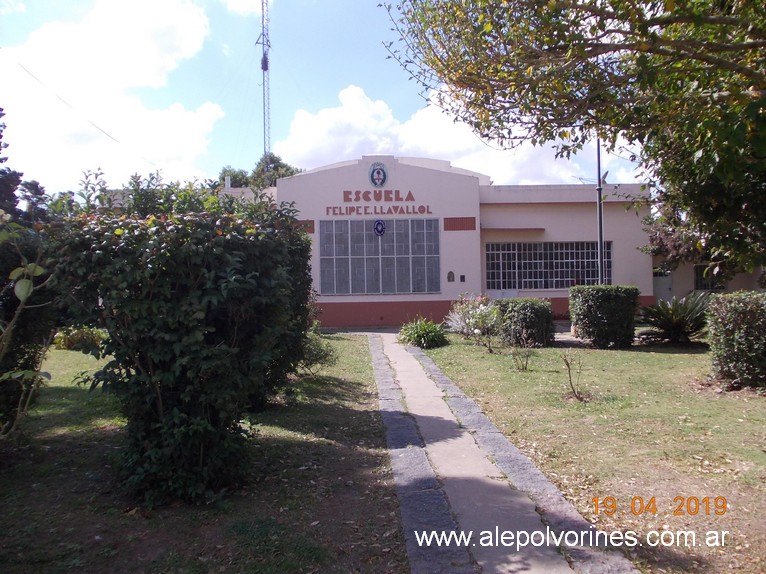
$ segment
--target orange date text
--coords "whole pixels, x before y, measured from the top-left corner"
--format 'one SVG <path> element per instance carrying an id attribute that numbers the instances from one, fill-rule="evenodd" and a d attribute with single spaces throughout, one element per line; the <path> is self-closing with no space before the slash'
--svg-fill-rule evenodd
<path id="1" fill-rule="evenodd" d="M 629 502 L 618 502 L 614 496 L 606 496 L 604 497 L 594 497 L 591 501 L 594 514 L 613 515 L 619 511 L 628 512 L 634 515 L 654 514 L 658 512 L 656 497 L 645 498 L 640 496 L 633 496 Z M 719 496 L 712 498 L 708 496 L 702 497 L 691 496 L 687 497 L 677 496 L 673 498 L 672 514 L 677 516 L 682 515 L 716 515 L 721 516 L 727 513 L 727 501 L 725 497 Z"/>

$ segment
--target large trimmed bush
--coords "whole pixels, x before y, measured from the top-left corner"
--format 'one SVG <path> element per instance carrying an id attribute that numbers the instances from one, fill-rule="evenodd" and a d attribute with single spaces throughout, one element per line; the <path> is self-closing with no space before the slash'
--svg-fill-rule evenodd
<path id="1" fill-rule="evenodd" d="M 738 385 L 766 387 L 766 293 L 744 291 L 731 294 L 719 294 L 711 296 L 708 307 L 708 319 L 709 339 L 714 373 L 718 376 L 732 381 Z"/>
<path id="2" fill-rule="evenodd" d="M 576 337 L 592 342 L 595 347 L 603 349 L 612 348 L 626 348 L 632 345 L 635 327 L 635 316 L 638 305 L 639 289 L 634 286 L 612 285 L 572 286 L 569 291 L 569 304 L 570 316 Z"/>
<path id="3" fill-rule="evenodd" d="M 512 299 L 498 299 L 493 302 L 500 310 L 502 318 L 501 337 L 509 344 L 515 346 L 550 346 L 554 340 L 554 329 L 552 308 L 549 300 L 533 298 L 514 298 Z"/>
<path id="4" fill-rule="evenodd" d="M 205 213 L 139 218 L 85 216 L 53 227 L 55 275 L 66 281 L 71 294 L 66 302 L 73 320 L 102 327 L 109 333 L 102 351 L 112 359 L 95 380 L 118 395 L 129 425 L 125 468 L 128 484 L 151 503 L 174 498 L 203 501 L 240 480 L 246 468 L 240 420 L 253 402 L 261 402 L 285 382 L 287 374 L 301 360 L 307 328 L 310 285 L 308 262 L 309 244 L 305 234 L 294 231 L 291 217 L 272 213 L 256 221 Z"/>

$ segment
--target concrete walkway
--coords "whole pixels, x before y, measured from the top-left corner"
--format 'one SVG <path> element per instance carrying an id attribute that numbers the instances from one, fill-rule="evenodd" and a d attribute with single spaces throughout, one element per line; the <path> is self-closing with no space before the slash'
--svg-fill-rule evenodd
<path id="1" fill-rule="evenodd" d="M 399 344 L 394 333 L 368 334 L 384 424 L 395 478 L 410 565 L 412 573 L 501 573 L 564 574 L 572 571 L 591 574 L 637 573 L 631 563 L 620 554 L 586 545 L 567 545 L 565 556 L 551 539 L 551 535 L 585 536 L 587 541 L 595 532 L 523 453 L 510 444 L 473 401 L 465 396 L 420 350 Z M 418 542 L 417 535 L 424 533 L 472 533 L 469 543 L 423 544 Z"/>

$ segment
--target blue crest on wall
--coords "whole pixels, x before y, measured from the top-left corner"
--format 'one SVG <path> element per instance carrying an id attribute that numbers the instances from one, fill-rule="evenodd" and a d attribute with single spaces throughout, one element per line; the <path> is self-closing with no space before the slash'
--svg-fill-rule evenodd
<path id="1" fill-rule="evenodd" d="M 388 177 L 387 170 L 384 164 L 380 162 L 376 162 L 371 165 L 369 172 L 369 179 L 371 183 L 375 187 L 382 187 L 386 182 Z"/>

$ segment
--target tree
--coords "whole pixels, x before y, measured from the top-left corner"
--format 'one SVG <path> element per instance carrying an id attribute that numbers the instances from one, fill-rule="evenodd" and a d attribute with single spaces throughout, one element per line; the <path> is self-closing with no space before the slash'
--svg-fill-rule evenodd
<path id="1" fill-rule="evenodd" d="M 19 187 L 21 194 L 21 199 L 26 202 L 26 210 L 23 217 L 27 220 L 32 221 L 46 221 L 48 217 L 47 205 L 50 199 L 47 195 L 43 186 L 36 180 L 22 181 Z"/>
<path id="2" fill-rule="evenodd" d="M 708 254 L 707 260 L 715 262 L 717 272 L 750 269 L 766 262 L 766 185 L 766 98 L 744 110 L 744 114 L 754 114 L 751 118 L 742 119 L 742 114 L 723 104 L 719 107 L 717 115 L 707 119 L 696 140 L 684 137 L 680 127 L 674 132 L 667 130 L 646 141 L 644 149 L 645 162 L 658 180 L 664 184 L 655 195 L 661 214 L 674 210 L 681 225 L 671 231 L 678 236 L 698 236 L 697 247 Z M 698 127 L 689 125 L 686 133 L 693 132 Z"/>
<path id="3" fill-rule="evenodd" d="M 286 163 L 279 156 L 267 151 L 258 162 L 250 175 L 246 170 L 233 168 L 229 165 L 221 169 L 216 189 L 222 189 L 226 176 L 230 176 L 231 187 L 249 187 L 252 191 L 257 192 L 275 186 L 277 179 L 294 175 L 303 171 Z"/>
<path id="4" fill-rule="evenodd" d="M 15 171 L 3 166 L 0 170 L 0 210 L 14 217 L 18 215 L 17 205 L 18 199 L 15 193 L 20 184 L 23 173 Z M 5 122 L 0 122 L 0 164 L 5 163 L 8 158 L 2 156 L 3 150 L 8 147 L 7 143 L 2 141 L 3 133 L 6 127 Z M 0 108 L 0 119 L 5 116 L 3 108 Z"/>
<path id="5" fill-rule="evenodd" d="M 1 213 L 0 218 L 0 440 L 12 435 L 24 418 L 37 390 L 48 375 L 39 371 L 57 320 L 57 315 L 54 306 L 50 304 L 55 298 L 54 293 L 47 286 L 51 275 L 41 266 L 44 262 L 44 235 L 9 219 L 8 214 Z"/>
<path id="6" fill-rule="evenodd" d="M 675 269 L 680 263 L 698 263 L 704 261 L 710 261 L 711 255 L 703 246 L 700 236 L 694 229 L 690 229 L 687 222 L 682 215 L 665 204 L 657 205 L 656 212 L 646 218 L 644 228 L 649 236 L 649 244 L 643 247 L 644 251 L 653 256 L 659 256 L 663 259 L 662 268 L 669 271 Z"/>
<path id="7" fill-rule="evenodd" d="M 22 173 L 3 167 L 0 171 L 0 439 L 11 436 L 17 429 L 46 374 L 39 371 L 57 316 L 50 302 L 55 298 L 47 286 L 51 275 L 42 267 L 44 256 L 44 238 L 36 227 L 22 224 L 18 219 L 21 213 L 16 206 L 18 202 L 16 191 L 21 183 Z M 45 194 L 43 188 L 36 182 L 26 182 L 30 192 Z M 1 140 L 6 125 L 0 122 L 0 154 L 8 145 Z M 5 163 L 8 158 L 0 156 L 0 164 Z M 0 107 L 0 119 L 5 115 Z"/>
<path id="8" fill-rule="evenodd" d="M 275 186 L 277 179 L 298 174 L 301 170 L 286 163 L 278 156 L 270 152 L 266 152 L 256 165 L 250 177 L 250 187 L 255 190 L 263 190 L 267 188 Z"/>
<path id="9" fill-rule="evenodd" d="M 15 218 L 18 216 L 18 210 L 17 208 L 18 198 L 15 193 L 21 182 L 22 173 L 4 167 L 0 169 L 0 210 L 11 215 Z"/>
<path id="10" fill-rule="evenodd" d="M 241 169 L 235 169 L 230 166 L 226 166 L 220 170 L 217 187 L 223 187 L 225 181 L 225 177 L 229 175 L 230 179 L 231 187 L 249 187 L 249 179 L 247 170 Z"/>
<path id="11" fill-rule="evenodd" d="M 558 155 L 569 156 L 597 134 L 613 148 L 623 139 L 640 146 L 639 158 L 648 176 L 659 184 L 663 202 L 682 213 L 715 255 L 745 268 L 766 262 L 763 194 L 766 181 L 766 4 L 756 0 L 582 0 L 407 0 L 387 8 L 403 43 L 388 45 L 391 53 L 423 87 L 434 92 L 433 100 L 455 117 L 470 124 L 479 135 L 510 147 L 526 140 L 535 144 L 556 141 Z"/>

